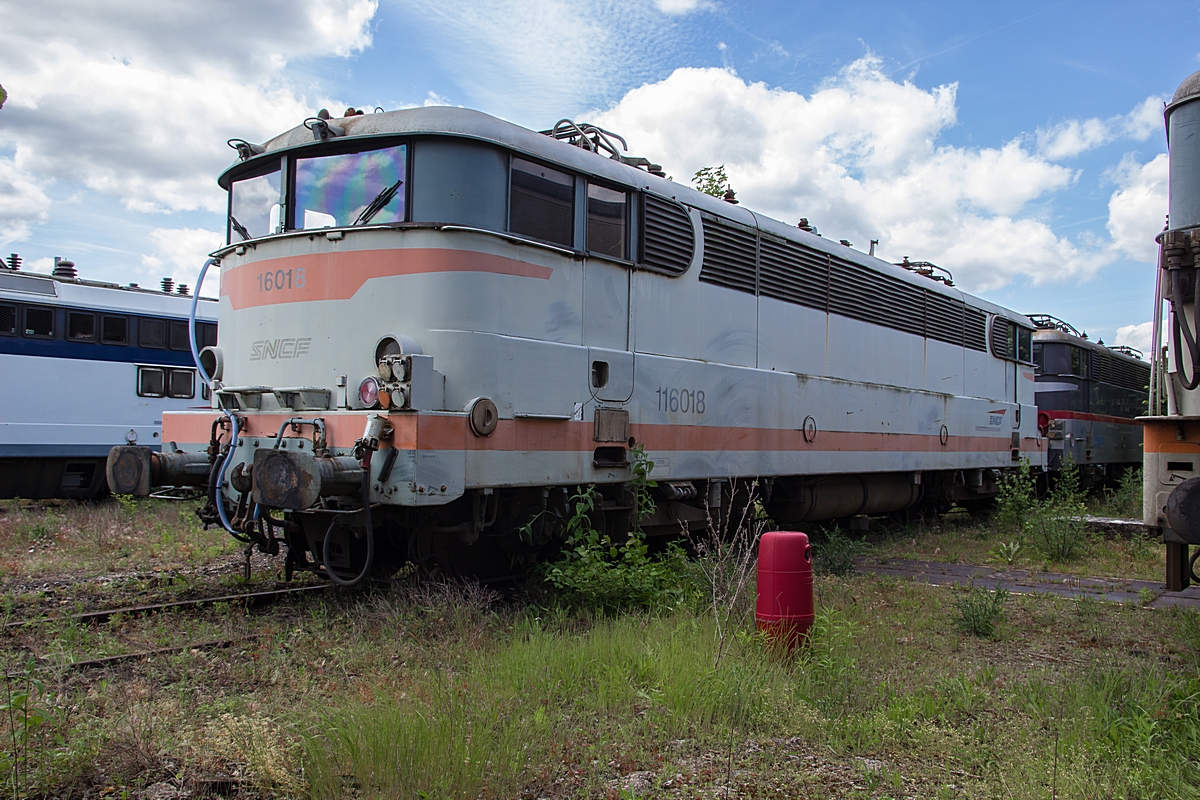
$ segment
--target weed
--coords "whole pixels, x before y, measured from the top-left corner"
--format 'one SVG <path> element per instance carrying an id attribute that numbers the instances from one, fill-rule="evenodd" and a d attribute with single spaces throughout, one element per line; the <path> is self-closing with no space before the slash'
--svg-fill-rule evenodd
<path id="1" fill-rule="evenodd" d="M 61 743 L 61 738 L 53 728 L 58 708 L 47 702 L 44 682 L 35 675 L 36 660 L 31 656 L 25 663 L 23 671 L 17 675 L 5 677 L 6 693 L 0 705 L 0 771 L 4 774 L 6 787 L 14 798 L 26 796 L 39 781 L 46 766 L 48 744 Z"/>
<path id="2" fill-rule="evenodd" d="M 714 661 L 715 667 L 726 652 L 731 632 L 749 622 L 750 607 L 747 590 L 755 576 L 757 545 L 762 533 L 771 523 L 757 495 L 758 482 L 745 484 L 748 496 L 739 520 L 726 519 L 726 530 L 716 530 L 716 523 L 710 515 L 708 528 L 703 535 L 693 536 L 685 529 L 696 553 L 691 569 L 701 577 L 697 582 L 706 589 L 706 609 L 711 615 L 716 629 L 717 645 Z"/>
<path id="3" fill-rule="evenodd" d="M 1120 477 L 1115 488 L 1106 487 L 1103 492 L 1103 499 L 1096 510 L 1104 516 L 1131 519 L 1141 519 L 1143 514 L 1143 472 L 1139 466 L 1124 471 Z"/>
<path id="4" fill-rule="evenodd" d="M 956 628 L 964 633 L 985 638 L 992 638 L 996 632 L 996 624 L 1001 617 L 1008 598 L 1008 592 L 1000 587 L 994 593 L 973 585 L 953 602 L 958 613 L 955 623 Z"/>
<path id="5" fill-rule="evenodd" d="M 1007 564 L 1012 564 L 1021 548 L 1021 543 L 1015 540 L 1008 542 L 1001 542 L 993 552 L 993 556 Z"/>
<path id="6" fill-rule="evenodd" d="M 843 577 L 858 572 L 853 559 L 867 551 L 867 545 L 862 540 L 851 538 L 836 526 L 829 530 L 821 529 L 813 548 L 813 568 L 815 573 Z"/>
<path id="7" fill-rule="evenodd" d="M 1028 511 L 1024 528 L 1032 545 L 1043 557 L 1052 562 L 1060 562 L 1078 559 L 1088 551 L 1090 542 L 1084 519 L 1085 509 L 1083 501 L 1084 495 L 1079 485 L 1079 472 L 1074 463 L 1068 460 L 1058 474 L 1050 494 L 1044 501 L 1036 502 Z"/>
<path id="8" fill-rule="evenodd" d="M 1156 597 L 1156 593 L 1147 587 L 1142 587 L 1138 592 L 1138 603 L 1144 606 L 1149 605 Z"/>
<path id="9" fill-rule="evenodd" d="M 686 554 L 677 546 L 671 545 L 659 557 L 650 557 L 643 533 L 632 529 L 621 543 L 595 529 L 591 521 L 600 497 L 594 486 L 577 491 L 570 499 L 573 511 L 566 525 L 567 542 L 561 558 L 544 567 L 544 577 L 572 606 L 592 608 L 607 614 L 631 608 L 660 608 L 674 605 L 682 601 L 688 590 Z"/>
<path id="10" fill-rule="evenodd" d="M 1037 505 L 1036 483 L 1033 477 L 1028 459 L 1023 459 L 1016 471 L 1005 476 L 1000 482 L 994 517 L 994 521 L 1000 529 L 1021 532 L 1031 511 Z"/>

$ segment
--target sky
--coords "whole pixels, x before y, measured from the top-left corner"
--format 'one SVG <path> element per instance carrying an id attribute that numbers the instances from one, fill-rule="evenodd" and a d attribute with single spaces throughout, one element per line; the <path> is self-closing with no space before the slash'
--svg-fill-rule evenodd
<path id="1" fill-rule="evenodd" d="M 723 165 L 742 205 L 790 223 L 806 218 L 830 239 L 847 239 L 864 251 L 875 238 L 882 258 L 931 261 L 952 272 L 957 286 L 1022 313 L 1050 313 L 1109 343 L 1148 347 L 1156 245 L 1168 206 L 1162 104 L 1200 64 L 1200 41 L 1180 34 L 1200 24 L 1200 4 L 1177 2 L 737 2 L 730 0 L 156 0 L 0 0 L 0 81 L 9 96 L 0 113 L 0 253 L 19 252 L 29 270 L 49 272 L 54 255 L 74 260 L 83 278 L 154 285 L 162 275 L 192 285 L 206 254 L 223 242 L 225 198 L 215 179 L 236 158 L 226 139 L 265 140 L 326 109 L 461 105 L 540 130 L 563 118 L 593 122 L 623 135 L 632 154 L 649 157 L 682 184 L 704 166 Z"/>

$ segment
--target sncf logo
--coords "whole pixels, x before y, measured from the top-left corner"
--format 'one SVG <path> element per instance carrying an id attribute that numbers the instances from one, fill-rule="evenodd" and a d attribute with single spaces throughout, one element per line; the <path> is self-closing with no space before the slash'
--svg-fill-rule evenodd
<path id="1" fill-rule="evenodd" d="M 301 338 L 289 338 L 269 340 L 260 340 L 252 343 L 250 361 L 256 361 L 270 359 L 274 360 L 281 359 L 292 359 L 302 357 L 308 353 L 311 343 L 311 337 L 303 337 Z"/>

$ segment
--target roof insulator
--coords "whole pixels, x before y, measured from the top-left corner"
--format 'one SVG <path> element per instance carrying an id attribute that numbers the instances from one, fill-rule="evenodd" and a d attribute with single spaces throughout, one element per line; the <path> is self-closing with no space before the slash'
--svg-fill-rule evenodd
<path id="1" fill-rule="evenodd" d="M 77 279 L 78 275 L 74 262 L 66 259 L 62 259 L 56 256 L 54 259 L 54 267 L 52 271 L 52 277 L 69 280 L 73 280 Z"/>
<path id="2" fill-rule="evenodd" d="M 162 292 L 169 294 L 173 293 L 174 283 L 173 278 L 165 277 L 161 281 L 161 288 Z"/>

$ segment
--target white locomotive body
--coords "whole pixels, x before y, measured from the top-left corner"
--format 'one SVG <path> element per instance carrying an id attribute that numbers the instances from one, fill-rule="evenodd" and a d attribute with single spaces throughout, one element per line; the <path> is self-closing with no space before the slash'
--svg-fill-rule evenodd
<path id="1" fill-rule="evenodd" d="M 0 267 L 0 430 L 0 498 L 92 497 L 104 490 L 104 463 L 112 447 L 124 443 L 159 449 L 163 411 L 207 406 L 187 344 L 187 319 L 193 297 L 77 279 L 69 261 L 52 276 Z M 202 301 L 198 331 L 204 344 L 216 344 L 216 302 Z"/>
<path id="2" fill-rule="evenodd" d="M 243 144 L 243 160 L 221 176 L 230 198 L 230 244 L 219 252 L 221 346 L 201 356 L 214 373 L 214 411 L 166 414 L 164 460 L 128 448 L 113 452 L 108 467 L 131 491 L 170 482 L 205 459 L 234 528 L 251 534 L 267 508 L 287 511 L 290 566 L 307 565 L 303 549 L 323 560 L 322 537 L 335 539 L 330 571 L 353 574 L 364 557 L 334 513 L 363 507 L 358 458 L 367 450 L 367 519 L 348 515 L 345 528 L 384 527 L 401 557 L 474 564 L 522 549 L 519 531 L 531 518 L 563 513 L 569 487 L 603 485 L 607 526 L 629 525 L 628 485 L 640 450 L 651 462 L 661 502 L 647 529 L 678 531 L 681 520 L 700 525 L 744 480 L 755 479 L 771 516 L 785 524 L 992 498 L 1000 472 L 1023 460 L 1046 465 L 1034 404 L 1033 325 L 1026 317 L 844 246 L 669 181 L 611 147 L 612 134 L 567 123 L 546 136 L 467 109 L 423 108 L 330 120 L 317 117 L 261 146 Z M 238 435 L 231 454 L 218 456 L 235 424 Z"/>

